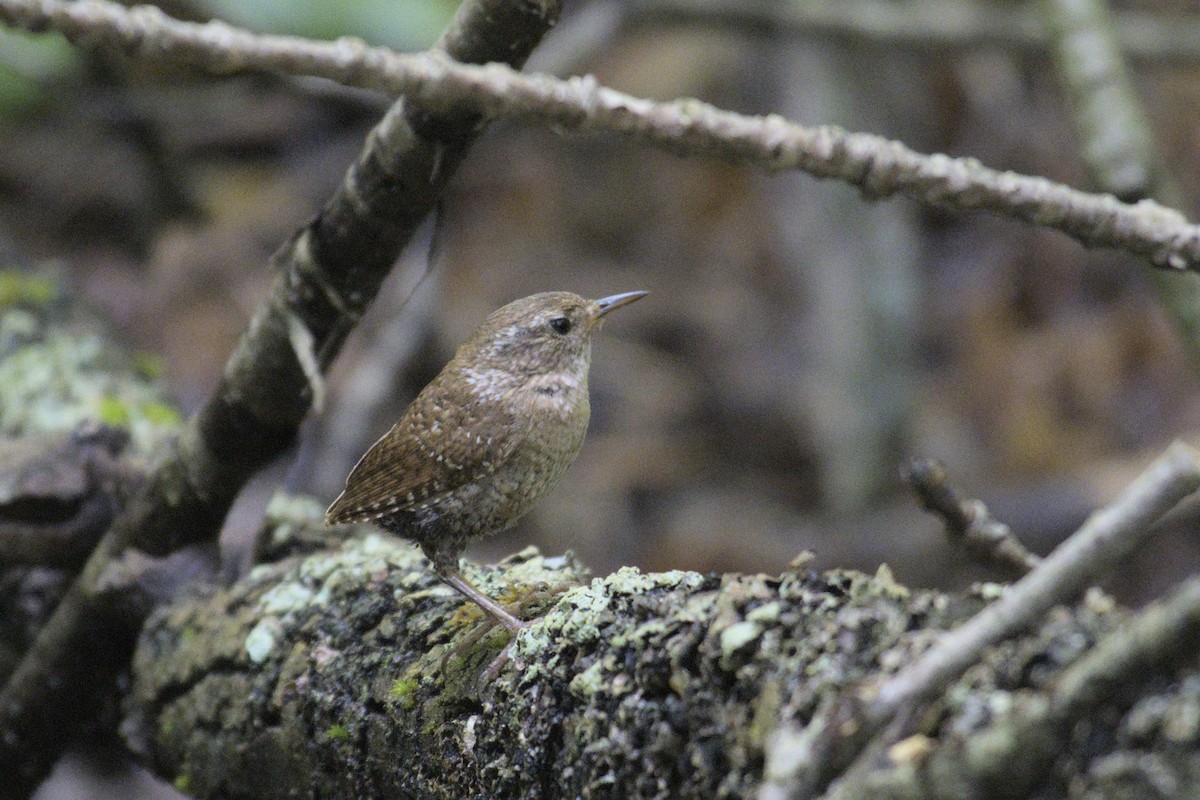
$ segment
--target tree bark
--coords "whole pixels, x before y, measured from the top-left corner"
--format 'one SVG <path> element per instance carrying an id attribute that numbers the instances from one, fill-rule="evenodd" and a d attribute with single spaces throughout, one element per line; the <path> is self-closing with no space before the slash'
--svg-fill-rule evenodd
<path id="1" fill-rule="evenodd" d="M 640 572 L 629 568 L 592 580 L 571 557 L 549 558 L 530 550 L 470 575 L 486 591 L 533 620 L 493 679 L 486 672 L 506 640 L 499 628 L 481 635 L 483 616 L 438 582 L 414 548 L 383 535 L 361 530 L 339 548 L 260 566 L 235 586 L 177 602 L 152 616 L 137 647 L 126 735 L 158 773 L 197 797 L 592 797 L 685 798 L 789 796 L 788 750 L 822 735 L 830 717 L 818 713 L 834 697 L 912 662 L 943 631 L 977 612 L 1000 587 L 959 595 L 910 590 L 893 582 L 885 567 L 875 576 L 845 571 L 817 574 L 797 567 L 778 576 Z M 1044 725 L 1022 750 L 1021 781 L 1003 780 L 1007 763 L 991 763 L 979 744 L 1013 733 L 1045 711 L 1059 675 L 1100 641 L 1111 642 L 1132 617 L 1094 590 L 1082 604 L 1050 614 L 1033 632 L 994 648 L 926 710 L 913 735 L 889 751 L 868 792 L 845 797 L 1003 797 L 1013 785 L 1038 797 L 1182 797 L 1200 774 L 1199 674 L 1194 668 L 1131 696 L 1104 692 L 1074 725 Z M 274 503 L 263 536 L 309 541 L 321 508 L 310 500 L 291 498 Z"/>

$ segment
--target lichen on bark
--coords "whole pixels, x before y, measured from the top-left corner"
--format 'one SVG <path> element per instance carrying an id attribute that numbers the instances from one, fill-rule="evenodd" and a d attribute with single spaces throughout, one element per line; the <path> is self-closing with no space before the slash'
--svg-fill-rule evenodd
<path id="1" fill-rule="evenodd" d="M 763 783 L 769 750 L 784 731 L 805 731 L 826 699 L 907 665 L 946 629 L 979 611 L 1001 588 L 987 585 L 959 596 L 906 589 L 883 568 L 875 575 L 839 570 L 819 574 L 800 567 L 777 576 L 642 572 L 628 568 L 594 579 L 571 556 L 545 557 L 530 548 L 493 567 L 467 570 L 482 589 L 536 622 L 521 635 L 494 679 L 486 671 L 507 640 L 476 608 L 439 583 L 414 547 L 362 529 L 336 547 L 257 566 L 239 583 L 177 601 L 150 618 L 137 649 L 125 734 L 157 771 L 198 797 L 577 797 L 688 798 L 753 797 Z M 954 765 L 987 759 L 990 747 L 1021 730 L 1020 721 L 1040 707 L 1059 674 L 1130 617 L 1095 590 L 1077 606 L 1055 610 L 1034 631 L 994 647 L 917 720 L 914 737 L 889 753 L 891 774 L 908 769 L 906 780 L 881 781 L 862 797 L 999 797 L 1022 783 L 1002 768 L 955 770 Z M 1200 679 L 1190 673 L 1138 697 L 1112 699 L 1051 744 L 1051 759 L 1032 772 L 1033 798 L 1125 797 L 1152 786 L 1188 787 L 1199 773 Z M 301 497 L 274 502 L 266 526 L 286 529 L 279 543 L 315 524 L 320 506 Z"/>
<path id="2" fill-rule="evenodd" d="M 898 666 L 930 638 L 920 629 L 944 627 L 979 608 L 981 600 L 907 591 L 887 578 L 847 572 L 717 576 L 682 571 L 647 575 L 629 568 L 592 580 L 571 557 L 548 558 L 528 549 L 494 568 L 472 570 L 472 579 L 503 603 L 531 600 L 522 611 L 537 622 L 520 636 L 496 680 L 479 679 L 506 641 L 500 629 L 478 637 L 484 618 L 436 579 L 413 547 L 375 533 L 362 533 L 337 549 L 258 567 L 232 589 L 211 591 L 161 610 L 147 625 L 136 655 L 131 736 L 159 769 L 199 796 L 517 796 L 740 797 L 749 793 L 761 778 L 766 738 L 782 719 L 806 720 L 822 697 L 887 665 Z M 291 519 L 270 522 L 295 527 L 304 506 L 286 503 Z"/>
<path id="3" fill-rule="evenodd" d="M 102 423 L 129 431 L 135 452 L 147 456 L 180 426 L 180 416 L 168 402 L 160 375 L 162 366 L 153 357 L 132 355 L 110 341 L 104 325 L 69 299 L 58 283 L 61 278 L 47 268 L 17 270 L 0 264 L 0 438 L 71 432 L 82 423 Z"/>

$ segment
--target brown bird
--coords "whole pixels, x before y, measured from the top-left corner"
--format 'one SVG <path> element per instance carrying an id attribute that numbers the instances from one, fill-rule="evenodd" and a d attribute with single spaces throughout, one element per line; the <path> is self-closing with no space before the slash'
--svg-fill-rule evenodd
<path id="1" fill-rule="evenodd" d="M 512 302 L 496 311 L 462 344 L 446 367 L 419 393 L 395 425 L 367 451 L 348 476 L 345 489 L 326 512 L 326 524 L 372 522 L 419 545 L 439 576 L 449 585 L 474 602 L 515 635 L 525 624 L 470 584 L 459 571 L 459 557 L 467 542 L 507 529 L 531 508 L 536 499 L 555 486 L 579 453 L 589 420 L 588 374 L 592 339 L 607 314 L 648 294 L 636 290 L 591 301 L 569 292 L 544 292 Z"/>

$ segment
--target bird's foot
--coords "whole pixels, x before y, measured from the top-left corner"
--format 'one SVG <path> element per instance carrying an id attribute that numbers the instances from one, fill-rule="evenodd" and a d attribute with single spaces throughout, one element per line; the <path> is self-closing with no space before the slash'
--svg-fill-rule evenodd
<path id="1" fill-rule="evenodd" d="M 530 622 L 521 622 L 520 626 L 516 631 L 512 631 L 509 641 L 501 650 L 481 675 L 479 680 L 481 688 L 491 683 L 497 678 L 504 667 L 512 659 L 512 651 L 517 641 L 517 635 L 524 629 L 530 626 Z"/>
<path id="2" fill-rule="evenodd" d="M 503 624 L 510 634 L 510 639 L 481 675 L 479 683 L 482 688 L 493 682 L 512 658 L 512 652 L 517 641 L 518 634 L 532 625 L 532 621 L 518 619 L 510 613 L 506 613 L 507 619 L 517 624 L 513 625 L 498 617 L 490 617 L 487 625 L 475 631 L 468 637 L 467 642 L 475 643 L 498 623 Z M 505 600 L 515 600 L 515 605 L 519 613 L 524 612 L 530 606 L 547 606 L 553 600 L 570 589 L 580 585 L 574 581 L 561 581 L 553 584 L 543 582 L 535 585 L 519 585 L 510 587 L 505 593 Z"/>
<path id="3" fill-rule="evenodd" d="M 532 624 L 505 613 L 510 622 L 504 622 L 490 614 L 486 614 L 477 626 L 443 655 L 439 667 L 444 671 L 452 657 L 465 659 L 472 649 L 482 640 L 494 631 L 497 625 L 502 625 L 509 633 L 509 639 L 501 651 L 492 661 L 483 675 L 490 681 L 497 677 L 500 671 L 511 658 L 511 652 L 516 640 L 517 635 Z"/>
<path id="4" fill-rule="evenodd" d="M 531 608 L 542 609 L 547 608 L 561 595 L 567 591 L 580 585 L 577 581 L 563 580 L 552 583 L 541 581 L 530 584 L 515 584 L 506 589 L 502 597 L 508 608 L 515 608 L 523 617 Z"/>
<path id="5" fill-rule="evenodd" d="M 503 626 L 510 634 L 509 641 L 481 676 L 481 680 L 493 681 L 512 658 L 512 650 L 518 634 L 532 624 L 517 617 L 505 607 L 480 591 L 467 580 L 456 567 L 442 566 L 438 571 L 442 580 L 474 603 L 486 616 L 485 623 L 474 630 L 461 642 L 444 655 L 440 666 L 444 669 L 449 658 L 456 655 L 463 655 L 474 646 L 498 624 Z M 509 586 L 504 592 L 505 600 L 512 601 L 519 613 L 523 613 L 528 607 L 536 605 L 545 606 L 547 602 L 576 584 L 565 581 L 554 585 L 545 584 Z"/>

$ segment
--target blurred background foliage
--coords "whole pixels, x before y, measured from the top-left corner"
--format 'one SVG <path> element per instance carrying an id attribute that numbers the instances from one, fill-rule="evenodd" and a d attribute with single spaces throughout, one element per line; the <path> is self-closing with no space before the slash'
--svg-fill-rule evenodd
<path id="1" fill-rule="evenodd" d="M 222 19 L 230 23 L 260 31 L 324 39 L 331 39 L 343 36 L 357 36 L 376 44 L 407 51 L 426 48 L 439 34 L 454 13 L 457 3 L 446 0 L 209 0 L 197 4 L 206 15 Z"/>
<path id="2" fill-rule="evenodd" d="M 490 559 L 532 542 L 553 553 L 571 547 L 599 572 L 619 566 L 778 571 L 804 548 L 816 552 L 816 566 L 892 567 L 902 581 L 951 587 L 988 575 L 966 564 L 899 484 L 896 466 L 910 452 L 942 458 L 963 493 L 981 498 L 1035 549 L 1046 552 L 1175 436 L 1195 437 L 1200 421 L 1196 376 L 1148 289 L 1147 266 L 1116 252 L 1089 252 L 1056 234 L 998 219 L 928 208 L 901 199 L 872 204 L 843 186 L 698 158 L 681 158 L 612 137 L 570 138 L 528 125 L 494 124 L 455 180 L 438 223 L 413 245 L 333 371 L 329 403 L 312 420 L 295 458 L 252 488 L 228 525 L 229 546 L 240 547 L 276 484 L 332 499 L 352 464 L 487 313 L 516 296 L 554 288 L 592 295 L 649 288 L 652 297 L 611 319 L 594 350 L 592 433 L 569 477 L 519 528 L 471 551 Z M 387 100 L 315 80 L 259 75 L 221 78 L 69 48 L 59 38 L 0 34 L 0 254 L 12 265 L 61 260 L 69 282 L 133 349 L 160 360 L 175 399 L 190 412 L 209 391 L 268 281 L 267 257 L 331 193 Z M 976 156 L 988 164 L 1090 188 L 1047 54 L 987 43 L 891 42 L 773 22 L 770 3 L 752 14 L 721 15 L 717 3 L 632 3 L 576 0 L 529 68 L 561 75 L 592 73 L 604 84 L 650 98 L 694 96 L 728 108 L 881 133 L 923 151 Z M 217 17 L 251 28 L 324 38 L 352 35 L 405 50 L 429 46 L 454 9 L 452 1 L 171 0 L 163 10 L 189 20 Z M 1199 153 L 1200 51 L 1192 58 L 1138 61 L 1137 83 L 1195 218 Z M 1132 563 L 1117 587 L 1134 599 L 1196 564 L 1195 515 L 1182 514 L 1157 550 Z M 1116 6 L 1165 16 L 1194 11 L 1190 3 L 1127 1 Z M 996 20 L 1022 3 L 993 0 L 972 4 Z"/>
<path id="3" fill-rule="evenodd" d="M 19 113 L 23 108 L 36 102 L 42 95 L 45 88 L 54 81 L 66 78 L 79 64 L 80 58 L 77 50 L 60 37 L 36 36 L 0 28 L 0 115 Z"/>

